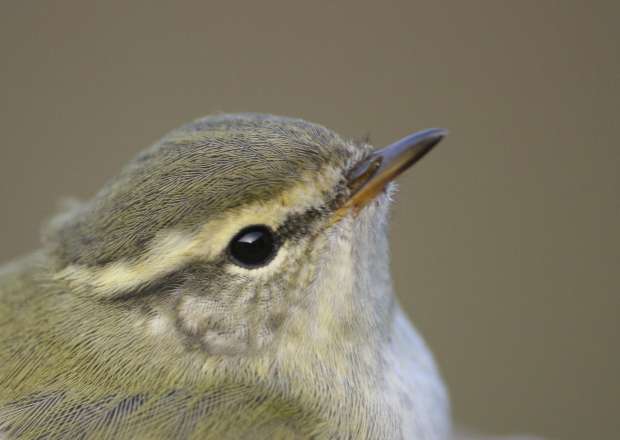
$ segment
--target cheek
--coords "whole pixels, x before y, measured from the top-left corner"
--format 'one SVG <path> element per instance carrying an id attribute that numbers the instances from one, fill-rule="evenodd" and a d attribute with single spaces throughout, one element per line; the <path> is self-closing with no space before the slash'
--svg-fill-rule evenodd
<path id="1" fill-rule="evenodd" d="M 179 288 L 174 311 L 176 328 L 193 349 L 197 348 L 211 355 L 233 355 L 246 354 L 264 349 L 274 340 L 287 317 L 291 306 L 300 292 L 296 287 L 300 281 L 301 273 L 306 278 L 308 270 L 296 260 L 290 260 L 290 253 L 285 265 L 281 265 L 279 271 L 272 269 L 254 274 L 253 270 L 240 273 L 235 270 L 223 269 L 218 276 L 201 279 L 200 275 L 194 274 L 191 281 Z"/>
<path id="2" fill-rule="evenodd" d="M 253 291 L 247 287 L 240 288 L 229 283 L 222 283 L 212 279 L 207 283 L 199 283 L 195 281 L 187 284 L 180 289 L 177 303 L 175 307 L 176 323 L 177 330 L 181 333 L 192 348 L 201 350 L 211 355 L 233 355 L 248 350 L 252 342 L 251 325 L 248 315 L 248 305 L 252 302 L 255 295 Z"/>

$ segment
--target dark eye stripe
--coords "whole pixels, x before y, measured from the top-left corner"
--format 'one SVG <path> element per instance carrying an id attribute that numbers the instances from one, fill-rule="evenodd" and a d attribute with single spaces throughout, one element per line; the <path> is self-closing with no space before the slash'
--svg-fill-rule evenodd
<path id="1" fill-rule="evenodd" d="M 290 215 L 276 231 L 278 238 L 282 241 L 290 239 L 299 238 L 306 235 L 312 231 L 316 222 L 328 215 L 328 210 L 325 208 L 314 208 L 302 213 Z"/>
<path id="2" fill-rule="evenodd" d="M 175 287 L 183 283 L 187 274 L 196 266 L 203 267 L 208 266 L 214 271 L 214 275 L 222 270 L 225 265 L 230 264 L 229 246 L 225 251 L 210 261 L 188 261 L 184 266 L 180 267 L 175 271 L 144 283 L 116 295 L 108 300 L 123 302 L 133 300 L 139 300 L 148 296 L 165 294 Z M 327 217 L 341 205 L 341 201 L 346 197 L 346 191 L 340 189 L 335 192 L 335 196 L 325 205 L 318 208 L 311 208 L 304 212 L 290 215 L 285 220 L 273 233 L 274 240 L 278 249 L 285 241 L 301 239 L 314 231 L 317 222 Z"/>

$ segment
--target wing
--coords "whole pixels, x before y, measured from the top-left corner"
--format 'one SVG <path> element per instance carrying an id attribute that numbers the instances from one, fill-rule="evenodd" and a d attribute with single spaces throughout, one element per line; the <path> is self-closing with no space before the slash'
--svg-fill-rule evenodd
<path id="1" fill-rule="evenodd" d="M 0 409 L 0 432 L 8 439 L 151 439 L 285 439 L 308 438 L 308 429 L 300 429 L 299 422 L 306 427 L 317 427 L 316 423 L 301 416 L 276 399 L 260 396 L 241 388 L 227 388 L 198 396 L 186 391 L 172 391 L 164 395 L 154 396 L 139 394 L 128 396 L 109 396 L 105 398 L 92 400 L 78 400 L 70 392 L 35 395 L 9 404 Z M 297 420 L 294 427 L 290 420 Z"/>
<path id="2" fill-rule="evenodd" d="M 216 400 L 216 396 L 193 397 L 187 393 L 173 391 L 165 395 L 154 397 L 142 394 L 124 396 L 112 395 L 96 399 L 89 399 L 72 392 L 61 392 L 34 395 L 8 404 L 0 410 L 0 427 L 8 438 L 82 439 L 89 438 L 108 438 L 112 439 L 129 438 L 189 438 L 198 425 L 206 416 Z"/>

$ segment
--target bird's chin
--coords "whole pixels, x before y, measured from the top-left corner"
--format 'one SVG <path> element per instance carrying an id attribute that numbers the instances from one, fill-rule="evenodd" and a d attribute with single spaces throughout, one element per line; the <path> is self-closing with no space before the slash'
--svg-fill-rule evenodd
<path id="1" fill-rule="evenodd" d="M 384 202 L 386 203 L 390 203 L 394 200 L 394 196 L 398 190 L 398 184 L 394 181 L 392 181 L 387 184 L 381 192 L 379 196 L 377 197 L 382 197 L 386 199 Z"/>

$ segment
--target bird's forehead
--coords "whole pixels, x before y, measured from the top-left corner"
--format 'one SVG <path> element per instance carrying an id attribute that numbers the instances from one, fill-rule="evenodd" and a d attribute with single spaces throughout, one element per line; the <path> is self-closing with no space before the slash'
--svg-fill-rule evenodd
<path id="1" fill-rule="evenodd" d="M 155 189 L 170 199 L 182 198 L 189 202 L 199 200 L 202 207 L 209 210 L 199 215 L 212 215 L 231 208 L 251 203 L 271 200 L 291 188 L 302 185 L 309 192 L 323 192 L 334 184 L 334 175 L 339 175 L 367 152 L 364 146 L 347 141 L 325 127 L 298 119 L 258 114 L 215 115 L 200 119 L 171 132 L 155 145 L 140 155 L 129 168 L 131 176 L 129 186 L 147 194 Z M 196 212 L 203 210 L 194 205 Z"/>
<path id="2" fill-rule="evenodd" d="M 243 115 L 224 115 L 200 119 L 172 132 L 138 158 L 137 162 L 149 162 L 148 167 L 160 173 L 172 173 L 176 168 L 178 180 L 187 179 L 210 182 L 214 191 L 225 189 L 234 183 L 237 193 L 246 189 L 251 193 L 259 181 L 263 192 L 272 189 L 276 191 L 296 181 L 301 174 L 318 174 L 326 167 L 343 168 L 354 158 L 363 154 L 363 148 L 344 140 L 333 132 L 319 125 L 296 119 L 264 115 L 247 114 Z"/>

